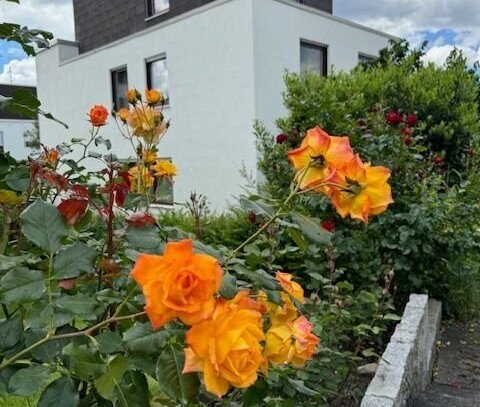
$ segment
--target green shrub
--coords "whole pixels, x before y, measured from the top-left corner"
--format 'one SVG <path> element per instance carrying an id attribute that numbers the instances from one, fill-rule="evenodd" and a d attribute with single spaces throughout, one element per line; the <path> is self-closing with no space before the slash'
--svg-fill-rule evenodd
<path id="1" fill-rule="evenodd" d="M 477 97 L 479 90 L 478 79 L 467 67 L 461 54 L 454 50 L 444 67 L 420 64 L 422 50 L 410 51 L 406 42 L 382 51 L 380 60 L 367 67 L 361 66 L 351 72 L 335 73 L 326 78 L 315 75 L 286 74 L 285 106 L 288 110 L 287 116 L 277 121 L 279 128 L 289 137 L 279 145 L 259 123 L 255 129 L 261 158 L 259 166 L 266 179 L 263 189 L 274 197 L 284 196 L 293 175 L 286 157 L 287 151 L 298 146 L 306 130 L 318 124 L 331 134 L 348 134 L 353 147 L 374 164 L 387 166 L 392 172 L 391 182 L 395 203 L 387 212 L 373 219 L 366 226 L 342 219 L 331 210 L 322 196 L 308 196 L 298 202 L 304 212 L 326 219 L 333 219 L 337 227 L 333 239 L 336 252 L 336 266 L 345 273 L 343 277 L 358 289 L 369 289 L 390 270 L 395 274 L 392 290 L 398 305 L 403 304 L 410 292 L 426 292 L 442 300 L 448 315 L 464 318 L 474 315 L 480 306 L 479 291 L 480 266 L 478 251 L 480 242 L 478 192 L 479 187 L 478 162 L 479 119 Z M 385 117 L 391 111 L 400 113 L 401 123 L 393 124 Z M 327 257 L 318 260 L 317 271 L 323 275 L 327 273 Z M 416 115 L 417 123 L 405 124 L 408 114 Z"/>

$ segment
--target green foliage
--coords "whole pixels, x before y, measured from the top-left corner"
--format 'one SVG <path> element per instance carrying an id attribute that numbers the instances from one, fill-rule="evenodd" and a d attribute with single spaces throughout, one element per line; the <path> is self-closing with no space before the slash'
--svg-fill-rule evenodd
<path id="1" fill-rule="evenodd" d="M 454 50 L 443 67 L 421 64 L 422 49 L 410 51 L 406 43 L 402 42 L 382 51 L 378 61 L 350 72 L 335 73 L 327 78 L 310 75 L 286 74 L 285 102 L 288 112 L 286 117 L 278 120 L 278 126 L 289 136 L 284 144 L 276 144 L 260 124 L 256 124 L 257 143 L 261 153 L 260 168 L 267 180 L 263 188 L 272 198 L 286 194 L 292 174 L 286 155 L 287 151 L 298 146 L 306 130 L 319 124 L 331 134 L 349 134 L 352 145 L 366 161 L 391 168 L 391 182 L 395 203 L 383 215 L 373 218 L 366 227 L 337 217 L 323 197 L 309 195 L 297 203 L 306 213 L 335 221 L 336 231 L 333 238 L 335 263 L 355 287 L 368 289 L 387 273 L 393 272 L 397 302 L 400 306 L 411 292 L 426 292 L 442 300 L 448 315 L 464 318 L 474 315 L 480 305 L 478 248 L 480 243 L 478 199 L 473 198 L 480 185 L 478 176 L 479 108 L 478 104 L 479 80 L 467 67 L 462 54 Z M 385 116 L 390 111 L 401 112 L 403 122 L 397 125 L 389 123 Z M 328 259 L 324 257 L 319 262 L 318 272 L 324 276 Z M 409 126 L 404 122 L 408 114 L 414 114 L 418 122 Z"/>

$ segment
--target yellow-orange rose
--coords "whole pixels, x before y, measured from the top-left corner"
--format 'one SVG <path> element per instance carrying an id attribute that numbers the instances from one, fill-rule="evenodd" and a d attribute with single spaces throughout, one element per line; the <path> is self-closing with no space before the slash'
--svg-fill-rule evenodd
<path id="1" fill-rule="evenodd" d="M 160 102 L 163 98 L 163 96 L 161 92 L 157 90 L 153 89 L 147 89 L 146 88 L 145 93 L 146 100 L 149 105 L 155 105 Z"/>
<path id="2" fill-rule="evenodd" d="M 319 338 L 312 333 L 313 325 L 303 316 L 301 316 L 292 323 L 292 331 L 295 342 L 291 352 L 290 363 L 295 367 L 300 368 L 305 366 L 306 362 L 312 359 L 313 355 L 317 352 L 319 340 Z"/>
<path id="3" fill-rule="evenodd" d="M 148 150 L 145 149 L 143 152 L 143 162 L 146 164 L 150 164 L 156 161 L 157 157 L 157 153 L 154 149 Z"/>
<path id="4" fill-rule="evenodd" d="M 313 356 L 317 351 L 319 340 L 312 332 L 313 326 L 303 315 L 294 321 L 284 324 L 271 327 L 266 334 L 265 354 L 268 360 L 275 364 L 289 363 L 298 368 L 303 367 L 307 361 L 312 359 Z"/>
<path id="5" fill-rule="evenodd" d="M 176 166 L 170 161 L 168 160 L 159 160 L 151 167 L 154 172 L 155 177 L 171 177 L 177 175 L 177 170 Z"/>
<path id="6" fill-rule="evenodd" d="M 257 379 L 257 371 L 265 366 L 262 346 L 259 342 L 265 339 L 262 329 L 262 315 L 256 302 L 248 298 L 248 292 L 242 290 L 231 302 L 219 298 L 211 318 L 195 325 L 186 333 L 186 341 L 189 346 L 185 351 L 185 364 L 183 373 L 194 372 L 203 372 L 206 389 L 220 398 L 226 394 L 230 386 L 244 388 L 251 386 Z"/>
<path id="7" fill-rule="evenodd" d="M 146 302 L 145 309 L 153 327 L 157 329 L 166 323 L 178 317 L 184 324 L 191 325 L 197 323 L 207 318 L 212 314 L 215 304 L 215 292 L 220 288 L 223 272 L 217 260 L 209 255 L 193 253 L 193 247 L 191 238 L 177 242 L 169 242 L 166 246 L 164 256 L 144 254 L 139 255 L 131 274 L 137 283 L 142 287 Z"/>
<path id="8" fill-rule="evenodd" d="M 135 192 L 143 193 L 149 188 L 153 185 L 153 178 L 149 171 L 146 167 L 142 166 L 140 171 L 137 166 L 133 166 L 135 167 L 130 168 L 128 172 L 130 180 L 130 191 Z"/>
<path id="9" fill-rule="evenodd" d="M 148 143 L 156 143 L 165 132 L 167 129 L 167 124 L 164 122 L 162 113 L 156 109 L 150 106 L 140 107 L 136 106 L 128 119 L 128 124 L 133 130 L 133 134 L 138 137 L 142 137 Z"/>
<path id="10" fill-rule="evenodd" d="M 90 109 L 89 116 L 89 120 L 93 126 L 98 127 L 102 126 L 106 124 L 106 120 L 108 116 L 108 112 L 106 108 L 104 106 L 100 105 L 95 105 Z"/>
<path id="11" fill-rule="evenodd" d="M 138 102 L 137 101 L 141 100 L 141 94 L 134 88 L 132 88 L 128 90 L 125 95 L 129 103 L 130 103 L 133 105 L 134 105 Z"/>
<path id="12" fill-rule="evenodd" d="M 292 280 L 292 276 L 291 274 L 278 271 L 276 274 L 276 278 L 279 283 L 284 290 L 300 302 L 304 304 L 304 292 L 302 287 L 297 283 Z"/>
<path id="13" fill-rule="evenodd" d="M 121 108 L 117 113 L 121 120 L 122 120 L 125 124 L 130 116 L 130 110 L 126 108 Z"/>
<path id="14" fill-rule="evenodd" d="M 262 290 L 258 294 L 258 300 L 262 307 L 268 314 L 272 325 L 281 325 L 296 319 L 298 315 L 298 311 L 296 307 L 287 293 L 281 292 L 280 297 L 283 303 L 282 305 L 278 305 L 272 302 L 268 301 L 267 296 Z"/>
<path id="15" fill-rule="evenodd" d="M 284 324 L 280 325 L 274 325 L 266 332 L 265 355 L 270 363 L 277 364 L 287 363 L 291 357 L 293 342 L 292 330 L 290 324 Z"/>

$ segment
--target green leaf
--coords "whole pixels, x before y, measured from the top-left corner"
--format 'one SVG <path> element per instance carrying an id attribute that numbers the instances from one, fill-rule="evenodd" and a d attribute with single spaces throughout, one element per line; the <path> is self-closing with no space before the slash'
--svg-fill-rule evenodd
<path id="1" fill-rule="evenodd" d="M 305 386 L 305 384 L 303 380 L 297 380 L 289 378 L 288 377 L 288 382 L 291 384 L 294 389 L 303 394 L 307 396 L 316 396 L 320 394 L 320 393 L 316 391 Z"/>
<path id="2" fill-rule="evenodd" d="M 146 377 L 142 373 L 135 371 L 128 371 L 125 375 L 123 380 L 121 384 L 121 389 L 128 407 L 141 407 L 150 406 L 150 394 Z M 118 404 L 122 405 L 121 403 Z"/>
<path id="3" fill-rule="evenodd" d="M 14 256 L 10 256 L 0 255 L 0 271 L 4 271 L 9 270 L 15 267 L 20 265 L 30 258 L 32 256 L 30 255 Z"/>
<path id="4" fill-rule="evenodd" d="M 63 349 L 63 354 L 69 356 L 71 364 L 70 369 L 80 378 L 87 381 L 98 377 L 104 373 L 106 366 L 98 351 L 92 349 L 85 345 L 77 346 L 71 343 Z"/>
<path id="5" fill-rule="evenodd" d="M 87 294 L 82 293 L 78 293 L 69 297 L 68 295 L 63 296 L 57 300 L 56 305 L 62 309 L 66 310 L 78 315 L 82 315 L 95 314 L 100 304 L 98 302 L 95 298 Z"/>
<path id="6" fill-rule="evenodd" d="M 27 166 L 18 166 L 9 172 L 5 177 L 5 181 L 10 188 L 15 191 L 20 192 L 27 192 L 30 181 L 30 172 Z"/>
<path id="7" fill-rule="evenodd" d="M 139 322 L 135 322 L 133 326 L 124 333 L 123 340 L 128 349 L 132 351 L 147 354 L 151 354 L 159 352 L 162 348 L 166 346 L 167 340 L 175 333 L 182 332 L 178 329 L 174 333 L 168 330 L 164 329 L 156 331 L 153 331 L 150 322 L 143 323 Z"/>
<path id="8" fill-rule="evenodd" d="M 227 299 L 231 299 L 235 296 L 238 291 L 237 285 L 237 281 L 236 277 L 231 274 L 227 272 L 226 272 L 223 277 L 221 286 L 219 292 L 222 297 Z"/>
<path id="9" fill-rule="evenodd" d="M 104 353 L 112 353 L 117 352 L 121 349 L 123 344 L 122 339 L 118 333 L 109 331 L 105 331 L 94 337 L 99 345 L 100 351 Z"/>
<path id="10" fill-rule="evenodd" d="M 265 216 L 267 218 L 272 218 L 275 212 L 274 208 L 272 206 L 265 203 L 259 200 L 252 200 L 244 196 L 240 196 L 240 204 L 243 209 L 248 212 L 251 212 L 257 215 Z"/>
<path id="11" fill-rule="evenodd" d="M 68 235 L 68 230 L 62 217 L 55 206 L 41 200 L 37 200 L 31 205 L 21 214 L 20 219 L 22 231 L 27 238 L 32 242 L 50 253 L 55 253 L 61 246 L 62 238 Z"/>
<path id="12" fill-rule="evenodd" d="M 79 397 L 72 379 L 68 377 L 61 377 L 50 384 L 42 394 L 38 403 L 38 407 L 78 407 Z"/>
<path id="13" fill-rule="evenodd" d="M 41 299 L 31 304 L 26 313 L 25 322 L 25 328 L 27 329 L 31 328 L 36 329 L 42 328 L 48 325 L 49 321 L 53 318 L 53 308 L 45 299 Z"/>
<path id="14" fill-rule="evenodd" d="M 170 346 L 162 351 L 158 359 L 156 367 L 156 376 L 160 388 L 165 394 L 181 403 L 182 405 L 186 405 L 195 398 L 199 384 L 198 375 L 194 373 L 182 374 L 184 363 L 184 355 L 183 351 L 178 350 Z"/>
<path id="15" fill-rule="evenodd" d="M 114 394 L 116 389 L 121 390 L 119 387 L 123 376 L 128 368 L 128 360 L 125 356 L 121 355 L 115 355 L 110 361 L 107 366 L 104 374 L 95 380 L 95 386 L 99 394 L 104 398 L 108 400 L 114 401 L 115 399 Z"/>
<path id="16" fill-rule="evenodd" d="M 19 267 L 7 273 L 0 281 L 0 301 L 7 304 L 16 303 L 30 302 L 41 298 L 46 288 L 46 284 L 41 271 L 26 269 L 28 268 Z"/>
<path id="17" fill-rule="evenodd" d="M 86 274 L 92 271 L 97 253 L 95 249 L 90 247 L 85 244 L 77 241 L 76 243 L 60 251 L 56 256 L 54 262 L 54 272 L 53 277 L 56 279 L 65 279 L 77 277 L 83 274 Z"/>
<path id="18" fill-rule="evenodd" d="M 49 370 L 43 366 L 32 366 L 19 370 L 10 378 L 9 385 L 10 391 L 12 394 L 25 397 L 33 395 L 39 391 L 39 389 L 43 387 L 49 378 Z"/>
<path id="19" fill-rule="evenodd" d="M 141 227 L 129 226 L 126 231 L 125 236 L 126 239 L 133 247 L 141 252 L 152 253 L 156 254 L 160 253 L 162 246 L 162 241 L 159 235 L 158 228 L 152 225 Z"/>
<path id="20" fill-rule="evenodd" d="M 265 405 L 264 400 L 268 395 L 268 388 L 264 380 L 257 380 L 257 382 L 252 386 L 248 388 L 244 395 L 243 400 L 243 407 L 260 407 Z"/>
<path id="21" fill-rule="evenodd" d="M 319 219 L 308 217 L 299 213 L 295 212 L 292 215 L 292 220 L 308 238 L 317 243 L 321 244 L 326 245 L 330 244 L 331 240 L 332 234 L 321 227 L 321 222 Z"/>
<path id="22" fill-rule="evenodd" d="M 19 312 L 8 319 L 0 322 L 0 351 L 3 352 L 15 346 L 22 339 L 24 330 L 22 320 Z"/>

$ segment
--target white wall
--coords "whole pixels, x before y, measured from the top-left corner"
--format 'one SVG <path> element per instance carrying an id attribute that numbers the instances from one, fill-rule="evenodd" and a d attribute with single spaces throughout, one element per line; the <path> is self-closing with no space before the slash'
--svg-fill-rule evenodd
<path id="1" fill-rule="evenodd" d="M 18 160 L 25 159 L 34 151 L 25 145 L 25 140 L 24 135 L 25 131 L 34 129 L 34 120 L 24 120 L 4 119 L 0 119 L 0 133 L 3 133 L 3 147 L 5 152 L 10 152 L 11 156 Z M 0 141 L 1 143 L 1 136 Z"/>
<path id="2" fill-rule="evenodd" d="M 256 115 L 270 130 L 275 131 L 274 120 L 286 114 L 283 104 L 282 93 L 285 89 L 283 81 L 285 70 L 299 72 L 300 68 L 300 40 L 306 40 L 328 46 L 327 57 L 329 70 L 333 67 L 334 71 L 348 70 L 358 65 L 358 52 L 375 56 L 379 50 L 388 44 L 388 37 L 319 11 L 300 5 L 277 0 L 265 0 L 257 1 L 253 0 L 253 19 L 255 63 L 256 99 Z"/>
<path id="3" fill-rule="evenodd" d="M 343 22 L 325 14 L 284 0 L 219 0 L 207 6 L 91 52 L 78 56 L 76 46 L 61 43 L 37 55 L 37 91 L 44 110 L 51 112 L 70 126 L 68 132 L 54 122 L 40 118 L 41 141 L 51 146 L 86 133 L 87 128 L 86 113 L 93 104 L 111 105 L 110 69 L 127 65 L 129 85 L 142 89 L 146 86 L 145 59 L 163 53 L 167 55 L 171 106 L 166 115 L 173 120 L 166 138 L 160 145 L 160 155 L 172 157 L 179 170 L 174 189 L 176 202 L 184 202 L 192 190 L 206 194 L 215 207 L 221 209 L 232 195 L 238 195 L 244 182 L 239 172 L 243 164 L 250 173 L 256 172 L 256 151 L 252 128 L 253 120 L 258 117 L 274 132 L 274 119 L 284 115 L 281 93 L 284 89 L 283 80 L 284 69 L 298 71 L 300 59 L 300 38 L 329 45 L 329 63 L 340 69 L 350 69 L 358 63 L 358 52 L 374 54 L 387 44 L 387 38 Z M 102 132 L 110 137 L 115 147 L 114 152 L 122 159 L 131 155 L 131 146 L 119 137 L 113 125 L 107 125 Z"/>
<path id="4" fill-rule="evenodd" d="M 44 110 L 49 111 L 71 127 L 67 132 L 54 122 L 41 119 L 40 123 L 42 142 L 52 145 L 86 134 L 87 127 L 86 114 L 92 104 L 111 106 L 110 70 L 127 64 L 129 84 L 141 90 L 146 86 L 145 59 L 166 52 L 168 69 L 171 108 L 165 114 L 173 120 L 167 135 L 160 145 L 160 155 L 172 157 L 179 170 L 174 189 L 175 201 L 183 202 L 193 190 L 204 193 L 216 208 L 222 208 L 233 193 L 239 195 L 244 182 L 239 172 L 244 162 L 248 169 L 254 170 L 256 165 L 255 149 L 251 128 L 254 116 L 253 61 L 253 45 L 251 25 L 251 0 L 238 0 L 208 7 L 207 10 L 169 24 L 162 24 L 153 32 L 128 38 L 112 46 L 106 46 L 95 52 L 82 55 L 59 66 L 58 50 L 69 46 L 60 44 L 40 53 L 37 58 L 37 91 Z M 101 131 L 110 137 L 115 147 L 114 152 L 120 157 L 125 158 L 131 155 L 131 147 L 117 135 L 115 126 L 111 123 Z"/>

